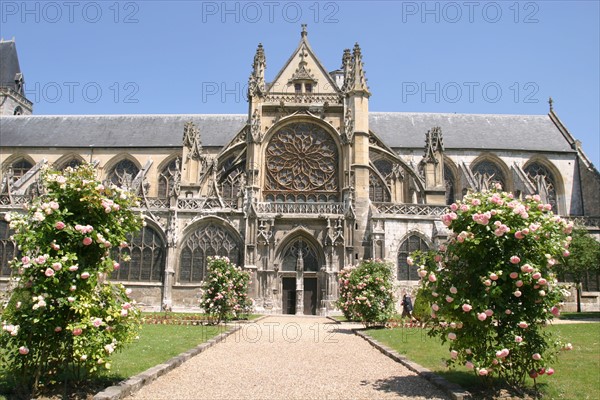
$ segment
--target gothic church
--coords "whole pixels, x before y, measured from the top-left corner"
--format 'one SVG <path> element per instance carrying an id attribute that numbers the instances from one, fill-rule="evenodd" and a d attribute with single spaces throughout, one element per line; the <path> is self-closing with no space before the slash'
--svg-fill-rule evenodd
<path id="1" fill-rule="evenodd" d="M 138 192 L 147 224 L 131 241 L 130 262 L 123 262 L 112 278 L 133 288 L 137 301 L 154 309 L 196 307 L 208 256 L 224 255 L 252 273 L 251 296 L 258 312 L 324 315 L 336 312 L 334 303 L 338 295 L 337 271 L 366 258 L 390 259 L 396 266 L 398 291 L 416 286 L 418 275 L 405 262 L 410 251 L 431 249 L 444 241 L 449 233 L 439 219 L 446 206 L 470 191 L 484 190 L 497 182 L 517 196 L 539 193 L 561 215 L 577 219 L 596 235 L 600 234 L 600 175 L 551 107 L 548 115 L 477 115 L 370 112 L 370 93 L 363 64 L 363 55 L 358 44 L 342 53 L 340 69 L 328 72 L 313 52 L 304 26 L 298 45 L 271 82 L 265 81 L 266 59 L 262 44 L 257 47 L 249 80 L 248 115 L 32 115 L 33 105 L 24 95 L 24 79 L 20 69 L 14 41 L 0 41 L 0 164 L 2 175 L 0 187 L 0 215 L 19 208 L 39 192 L 38 173 L 45 164 L 60 169 L 86 162 L 95 164 L 102 179 Z M 7 284 L 10 273 L 7 262 L 17 253 L 6 222 L 0 220 L 0 289 Z M 585 281 L 589 300 L 583 307 L 598 309 L 598 276 Z"/>

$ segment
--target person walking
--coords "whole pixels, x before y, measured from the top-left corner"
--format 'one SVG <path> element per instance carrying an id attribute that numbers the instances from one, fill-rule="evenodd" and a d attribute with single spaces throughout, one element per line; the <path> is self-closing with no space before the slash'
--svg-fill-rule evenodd
<path id="1" fill-rule="evenodd" d="M 414 318 L 412 314 L 413 312 L 413 307 L 412 300 L 409 294 L 405 292 L 402 299 L 401 303 L 402 307 L 403 305 L 402 318 L 406 317 L 410 317 L 412 323 L 414 320 Z"/>

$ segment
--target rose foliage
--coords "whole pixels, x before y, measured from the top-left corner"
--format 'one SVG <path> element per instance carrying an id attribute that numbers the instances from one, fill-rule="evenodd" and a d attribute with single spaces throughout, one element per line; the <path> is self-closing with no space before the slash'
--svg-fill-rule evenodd
<path id="1" fill-rule="evenodd" d="M 248 286 L 250 282 L 250 276 L 249 272 L 245 271 L 231 263 L 228 257 L 213 256 L 208 258 L 208 275 L 203 284 L 202 292 L 201 306 L 215 324 L 217 323 L 246 316 L 251 312 L 252 303 L 248 296 Z"/>
<path id="2" fill-rule="evenodd" d="M 356 267 L 352 266 L 344 268 L 339 274 L 339 280 L 340 294 L 336 305 L 347 319 L 353 321 L 361 321 L 365 326 L 382 325 L 391 319 L 394 313 L 393 280 L 393 265 L 379 260 L 366 260 Z"/>
<path id="3" fill-rule="evenodd" d="M 12 290 L 1 316 L 0 347 L 4 350 L 8 369 L 18 387 L 35 392 L 39 386 L 74 377 L 78 379 L 101 368 L 110 368 L 109 356 L 136 336 L 139 325 L 139 312 L 123 286 L 110 283 L 106 277 L 119 266 L 111 257 L 111 249 L 116 246 L 126 247 L 126 235 L 139 229 L 142 224 L 141 216 L 131 210 L 137 200 L 133 195 L 116 187 L 106 187 L 95 178 L 93 166 L 85 165 L 74 170 L 68 167 L 64 172 L 47 170 L 42 172 L 42 183 L 45 187 L 45 194 L 36 198 L 26 208 L 25 213 L 11 213 L 4 217 L 10 223 L 20 254 L 12 263 Z"/>
<path id="4" fill-rule="evenodd" d="M 559 314 L 559 304 L 567 294 L 556 283 L 554 267 L 568 252 L 572 224 L 552 214 L 550 204 L 541 204 L 539 196 L 527 196 L 524 201 L 515 200 L 512 194 L 494 191 L 466 195 L 462 201 L 451 205 L 450 212 L 443 216 L 441 221 L 452 230 L 447 245 L 441 245 L 439 251 L 412 254 L 408 262 L 418 264 L 422 291 L 431 305 L 431 315 L 436 323 L 430 334 L 450 343 L 449 365 L 462 364 L 482 377 L 497 376 L 515 387 L 522 386 L 527 376 L 534 379 L 543 374 L 551 375 L 555 372 L 550 366 L 560 348 L 571 348 L 570 344 L 564 346 L 544 328 L 546 322 Z"/>

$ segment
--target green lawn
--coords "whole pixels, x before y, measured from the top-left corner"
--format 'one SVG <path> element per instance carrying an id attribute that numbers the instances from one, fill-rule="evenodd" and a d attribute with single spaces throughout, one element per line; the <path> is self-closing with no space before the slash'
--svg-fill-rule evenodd
<path id="1" fill-rule="evenodd" d="M 600 322 L 590 324 L 579 324 L 557 325 L 548 328 L 573 344 L 575 350 L 566 352 L 560 354 L 558 363 L 552 367 L 557 371 L 552 377 L 544 376 L 538 379 L 538 388 L 546 399 L 600 399 Z M 366 331 L 370 336 L 394 349 L 399 353 L 439 374 L 448 380 L 458 383 L 468 390 L 474 390 L 479 386 L 479 382 L 472 372 L 463 367 L 450 370 L 445 367 L 443 359 L 448 357 L 448 346 L 442 346 L 437 339 L 428 337 L 425 330 L 417 329 L 397 328 L 395 329 L 372 329 Z"/>
<path id="2" fill-rule="evenodd" d="M 101 375 L 98 380 L 103 386 L 108 386 L 142 372 L 175 356 L 191 349 L 219 334 L 226 331 L 226 327 L 218 326 L 157 325 L 143 325 L 139 335 L 139 340 L 129 345 L 122 351 L 113 355 L 111 359 L 112 368 Z M 9 387 L 0 374 L 0 400 L 5 400 L 5 396 Z M 97 382 L 91 386 L 98 386 Z"/>

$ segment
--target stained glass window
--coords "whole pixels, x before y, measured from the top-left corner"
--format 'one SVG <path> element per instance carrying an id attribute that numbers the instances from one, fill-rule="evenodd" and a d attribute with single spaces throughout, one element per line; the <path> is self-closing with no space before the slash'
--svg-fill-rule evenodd
<path id="1" fill-rule="evenodd" d="M 528 165 L 524 170 L 528 177 L 535 185 L 537 191 L 541 196 L 544 201 L 552 205 L 552 209 L 554 213 L 558 213 L 557 206 L 556 182 L 554 176 L 546 167 L 539 163 L 534 162 Z"/>
<path id="2" fill-rule="evenodd" d="M 336 144 L 330 135 L 321 128 L 315 125 L 306 123 L 295 123 L 284 127 L 274 134 L 266 149 L 265 195 L 276 195 L 280 193 L 322 193 L 326 194 L 336 193 L 339 187 L 337 170 L 338 160 L 338 154 Z"/>
<path id="3" fill-rule="evenodd" d="M 120 187 L 127 188 L 131 188 L 133 180 L 139 172 L 139 168 L 130 160 L 124 159 L 119 162 L 114 166 L 109 174 L 109 181 L 114 184 Z"/>
<path id="4" fill-rule="evenodd" d="M 146 226 L 139 232 L 133 236 L 128 238 L 129 247 L 115 250 L 114 258 L 119 262 L 120 268 L 112 273 L 111 278 L 115 280 L 128 281 L 161 282 L 165 267 L 166 245 L 158 233 L 150 227 Z M 130 261 L 123 261 L 126 255 L 130 256 Z"/>
<path id="5" fill-rule="evenodd" d="M 407 280 L 414 281 L 420 279 L 417 272 L 418 266 L 414 265 L 410 267 L 407 262 L 407 257 L 413 252 L 418 250 L 423 251 L 428 251 L 429 248 L 425 241 L 418 235 L 411 235 L 401 243 L 398 252 L 398 280 Z"/>
<path id="6" fill-rule="evenodd" d="M 488 190 L 493 188 L 494 184 L 499 183 L 505 191 L 506 189 L 506 180 L 501 170 L 497 165 L 492 162 L 485 160 L 487 161 L 482 161 L 476 164 L 472 169 L 474 175 L 479 184 L 480 190 Z"/>
<path id="7" fill-rule="evenodd" d="M 173 159 L 168 165 L 164 167 L 159 176 L 158 189 L 158 197 L 163 198 L 167 198 L 173 189 L 175 182 L 175 176 L 179 173 L 178 168 L 178 164 L 177 159 Z"/>
<path id="8" fill-rule="evenodd" d="M 225 256 L 229 258 L 231 262 L 238 265 L 242 261 L 241 254 L 241 247 L 237 240 L 224 228 L 213 223 L 208 224 L 199 228 L 190 235 L 185 242 L 181 252 L 178 281 L 181 283 L 190 283 L 201 282 L 206 274 L 207 258 L 210 256 Z"/>

